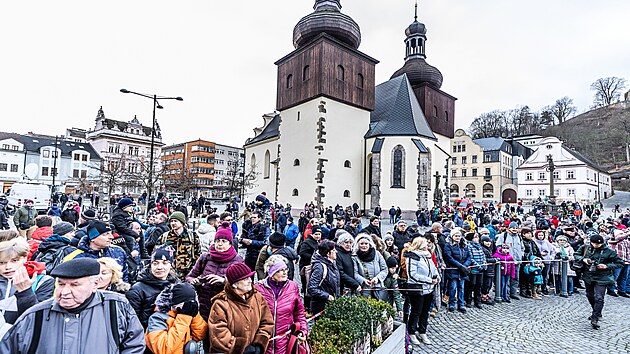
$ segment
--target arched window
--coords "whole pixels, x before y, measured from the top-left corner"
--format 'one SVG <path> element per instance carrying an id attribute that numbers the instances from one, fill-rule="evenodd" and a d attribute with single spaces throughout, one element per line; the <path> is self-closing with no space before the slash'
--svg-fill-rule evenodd
<path id="1" fill-rule="evenodd" d="M 449 120 L 449 116 L 448 111 L 445 111 L 445 120 L 448 121 Z"/>
<path id="2" fill-rule="evenodd" d="M 293 195 L 294 197 L 299 195 L 298 189 L 293 189 L 292 193 L 292 197 Z"/>
<path id="3" fill-rule="evenodd" d="M 468 197 L 475 198 L 476 196 L 476 188 L 474 184 L 467 184 L 464 191 L 465 191 L 465 195 L 463 196 Z"/>
<path id="4" fill-rule="evenodd" d="M 350 198 L 350 192 L 349 190 L 345 190 L 343 194 L 344 197 L 349 198 Z"/>
<path id="5" fill-rule="evenodd" d="M 300 166 L 300 161 L 299 159 L 295 159 L 294 162 L 294 166 Z"/>
<path id="6" fill-rule="evenodd" d="M 338 65 L 337 68 L 337 78 L 340 80 L 345 81 L 345 70 L 343 66 L 342 65 Z"/>
<path id="7" fill-rule="evenodd" d="M 309 79 L 310 77 L 310 66 L 308 65 L 306 65 L 303 70 L 303 81 L 305 81 Z"/>
<path id="8" fill-rule="evenodd" d="M 492 184 L 486 183 L 483 187 L 483 197 L 486 198 L 494 198 L 494 188 Z"/>
<path id="9" fill-rule="evenodd" d="M 286 83 L 286 88 L 291 89 L 293 85 L 293 76 L 294 75 L 290 74 L 287 76 Z"/>
<path id="10" fill-rule="evenodd" d="M 359 73 L 357 76 L 357 87 L 362 88 L 364 87 L 364 77 L 363 75 Z"/>
<path id="11" fill-rule="evenodd" d="M 268 149 L 265 153 L 264 169 L 264 173 L 263 177 L 265 178 L 269 178 L 271 166 L 270 153 Z"/>
<path id="12" fill-rule="evenodd" d="M 438 110 L 437 106 L 434 105 L 434 110 L 433 115 L 434 117 L 438 117 Z"/>
<path id="13" fill-rule="evenodd" d="M 253 154 L 251 155 L 250 164 L 250 169 L 253 171 L 255 171 L 256 167 L 256 158 L 255 154 Z"/>
<path id="14" fill-rule="evenodd" d="M 344 167 L 349 168 L 351 168 L 351 162 L 348 160 L 347 159 L 344 163 Z"/>
<path id="15" fill-rule="evenodd" d="M 459 186 L 456 184 L 452 184 L 450 187 L 450 191 L 451 197 L 459 197 Z"/>
<path id="16" fill-rule="evenodd" d="M 405 166 L 404 167 L 405 155 L 405 150 L 401 145 L 397 145 L 392 151 L 392 157 L 391 180 L 391 188 L 404 188 Z"/>

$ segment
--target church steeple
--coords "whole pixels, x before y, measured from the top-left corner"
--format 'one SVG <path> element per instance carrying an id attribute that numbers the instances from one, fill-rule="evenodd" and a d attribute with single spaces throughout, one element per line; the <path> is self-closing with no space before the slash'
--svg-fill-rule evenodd
<path id="1" fill-rule="evenodd" d="M 406 47 L 406 52 L 405 61 L 410 60 L 415 58 L 419 58 L 426 59 L 425 49 L 426 35 L 427 31 L 425 25 L 417 21 L 418 15 L 418 5 L 416 0 L 415 8 L 414 21 L 405 31 L 406 37 L 405 41 Z"/>

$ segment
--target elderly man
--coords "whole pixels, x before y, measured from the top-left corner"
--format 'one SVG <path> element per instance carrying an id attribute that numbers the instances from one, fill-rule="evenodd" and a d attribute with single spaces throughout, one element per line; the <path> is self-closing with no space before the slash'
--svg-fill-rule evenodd
<path id="1" fill-rule="evenodd" d="M 17 229 L 21 236 L 25 237 L 29 237 L 35 229 L 35 219 L 38 214 L 37 210 L 33 208 L 34 202 L 30 199 L 26 199 L 23 206 L 17 210 L 13 218 L 13 221 Z"/>
<path id="2" fill-rule="evenodd" d="M 144 353 L 145 343 L 143 329 L 135 313 L 123 295 L 106 291 L 96 291 L 100 272 L 100 265 L 96 260 L 88 258 L 70 260 L 56 267 L 51 274 L 56 280 L 56 289 L 54 297 L 44 301 L 28 309 L 5 335 L 0 344 L 0 353 L 22 354 L 31 353 L 90 353 L 94 354 L 109 353 Z"/>
<path id="3" fill-rule="evenodd" d="M 101 221 L 92 221 L 87 228 L 87 235 L 82 238 L 79 242 L 77 249 L 72 251 L 63 258 L 63 263 L 75 258 L 88 258 L 97 259 L 103 257 L 109 257 L 114 259 L 123 269 L 123 281 L 128 282 L 128 276 L 127 253 L 121 248 L 111 244 L 114 238 L 110 227 L 105 223 Z"/>

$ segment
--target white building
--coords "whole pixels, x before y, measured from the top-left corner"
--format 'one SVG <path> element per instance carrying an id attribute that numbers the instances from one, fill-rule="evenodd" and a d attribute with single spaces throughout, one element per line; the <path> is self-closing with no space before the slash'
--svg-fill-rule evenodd
<path id="1" fill-rule="evenodd" d="M 264 190 L 271 200 L 289 204 L 298 209 L 306 202 L 314 202 L 321 207 L 358 203 L 361 209 L 371 210 L 380 205 L 385 211 L 395 204 L 408 214 L 418 209 L 433 206 L 433 195 L 436 189 L 443 190 L 432 181 L 432 173 L 444 174 L 454 130 L 454 105 L 456 98 L 440 90 L 443 78 L 438 69 L 428 64 L 425 59 L 426 26 L 416 20 L 405 31 L 405 64 L 390 80 L 377 86 L 375 82 L 375 67 L 378 61 L 358 50 L 361 39 L 359 27 L 349 16 L 342 14 L 340 0 L 316 0 L 313 12 L 298 22 L 293 33 L 295 50 L 276 62 L 278 68 L 276 113 L 263 115 L 264 126 L 254 129 L 255 136 L 245 143 L 246 172 L 255 171 L 258 176 L 253 186 L 246 190 L 245 198 L 250 199 Z"/>
<path id="2" fill-rule="evenodd" d="M 244 150 L 241 148 L 225 145 L 215 144 L 214 176 L 213 183 L 214 188 L 212 191 L 212 196 L 216 198 L 223 198 L 230 197 L 228 189 L 231 182 L 238 178 L 239 182 L 243 177 L 244 171 L 245 159 Z M 233 193 L 240 195 L 240 191 Z"/>
<path id="3" fill-rule="evenodd" d="M 533 201 L 539 198 L 544 199 L 550 195 L 550 178 L 554 177 L 554 193 L 556 200 L 586 203 L 598 202 L 613 195 L 610 175 L 579 153 L 565 147 L 559 139 L 554 137 L 542 138 L 536 145 L 530 147 L 536 151 L 517 169 L 518 177 L 518 195 L 520 199 Z M 548 171 L 548 155 L 552 158 L 555 169 L 553 177 Z"/>

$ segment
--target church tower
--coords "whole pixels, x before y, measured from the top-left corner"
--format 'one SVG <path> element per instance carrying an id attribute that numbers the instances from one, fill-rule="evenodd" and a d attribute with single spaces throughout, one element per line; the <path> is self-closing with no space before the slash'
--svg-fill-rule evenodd
<path id="1" fill-rule="evenodd" d="M 313 12 L 300 20 L 294 28 L 293 39 L 295 50 L 275 63 L 278 68 L 276 110 L 280 112 L 279 142 L 277 168 L 277 201 L 298 207 L 305 201 L 314 200 L 319 206 L 340 204 L 346 206 L 359 199 L 364 192 L 362 181 L 364 173 L 364 134 L 370 122 L 370 112 L 374 109 L 375 65 L 379 62 L 358 50 L 361 40 L 360 28 L 351 17 L 342 13 L 340 0 L 316 0 Z"/>
<path id="2" fill-rule="evenodd" d="M 406 74 L 431 128 L 435 133 L 450 138 L 454 138 L 454 111 L 456 98 L 440 90 L 443 81 L 443 77 L 441 73 L 436 67 L 429 65 L 426 61 L 426 53 L 427 29 L 425 25 L 418 21 L 417 10 L 417 3 L 416 5 L 414 21 L 405 31 L 406 38 L 405 41 L 405 62 L 404 66 L 393 74 L 391 78 L 394 78 Z"/>

